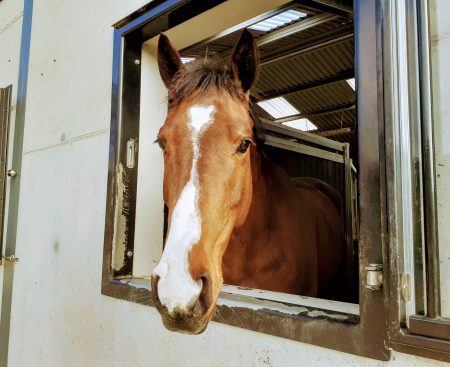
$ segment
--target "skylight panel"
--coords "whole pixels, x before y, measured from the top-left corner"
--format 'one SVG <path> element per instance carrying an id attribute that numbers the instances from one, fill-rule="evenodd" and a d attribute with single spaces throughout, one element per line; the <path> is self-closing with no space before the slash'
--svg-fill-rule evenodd
<path id="1" fill-rule="evenodd" d="M 291 9 L 264 20 L 253 25 L 248 27 L 248 28 L 252 29 L 266 32 L 282 26 L 297 20 L 308 15 L 305 13 L 294 10 Z"/>
<path id="2" fill-rule="evenodd" d="M 285 99 L 282 97 L 278 97 L 272 99 L 259 102 L 257 104 L 262 108 L 275 119 L 298 114 L 301 113 Z"/>
<path id="3" fill-rule="evenodd" d="M 183 64 L 186 64 L 195 60 L 195 58 L 193 57 L 181 57 L 181 60 Z"/>
<path id="4" fill-rule="evenodd" d="M 355 79 L 353 78 L 349 79 L 346 80 L 346 81 L 350 87 L 354 90 L 355 90 Z"/>
<path id="5" fill-rule="evenodd" d="M 283 123 L 283 125 L 296 129 L 303 131 L 310 131 L 317 130 L 317 126 L 312 123 L 311 121 L 306 118 L 302 118 L 304 119 L 301 119 L 290 121 Z"/>

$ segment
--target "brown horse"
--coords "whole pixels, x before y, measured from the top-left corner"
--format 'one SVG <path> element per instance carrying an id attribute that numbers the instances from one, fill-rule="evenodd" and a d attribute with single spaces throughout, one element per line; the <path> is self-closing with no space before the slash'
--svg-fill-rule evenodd
<path id="1" fill-rule="evenodd" d="M 298 180 L 294 183 L 282 169 L 265 156 L 257 139 L 249 105 L 249 91 L 255 79 L 258 66 L 258 53 L 253 36 L 245 29 L 233 52 L 230 66 L 224 65 L 216 60 L 201 60 L 184 67 L 178 53 L 164 35 L 159 36 L 158 59 L 160 74 L 168 90 L 169 112 L 156 140 L 163 150 L 165 168 L 163 189 L 164 201 L 168 208 L 168 231 L 162 258 L 152 275 L 153 301 L 161 315 L 164 325 L 170 330 L 188 333 L 200 333 L 205 329 L 213 313 L 223 282 L 250 287 L 309 296 L 316 296 L 330 285 L 343 259 L 344 243 L 337 193 L 325 183 L 312 179 Z"/>

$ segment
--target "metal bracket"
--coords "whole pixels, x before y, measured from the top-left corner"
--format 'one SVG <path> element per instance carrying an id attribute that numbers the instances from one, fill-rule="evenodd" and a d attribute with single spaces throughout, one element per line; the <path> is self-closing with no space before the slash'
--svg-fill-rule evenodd
<path id="1" fill-rule="evenodd" d="M 410 274 L 408 273 L 403 273 L 401 279 L 401 291 L 402 297 L 405 302 L 409 302 L 411 299 L 411 293 L 410 278 Z"/>
<path id="2" fill-rule="evenodd" d="M 383 284 L 383 268 L 382 264 L 370 264 L 365 268 L 366 272 L 366 288 L 370 289 L 371 290 L 378 290 L 382 288 Z"/>
<path id="3" fill-rule="evenodd" d="M 3 262 L 3 260 L 7 262 L 15 263 L 19 261 L 19 258 L 14 255 L 9 255 L 11 256 L 1 256 L 0 259 L 0 264 L 4 263 Z"/>
<path id="4" fill-rule="evenodd" d="M 136 147 L 136 140 L 132 138 L 131 138 L 127 141 L 126 150 L 126 162 L 127 168 L 132 169 L 135 167 L 135 163 Z"/>

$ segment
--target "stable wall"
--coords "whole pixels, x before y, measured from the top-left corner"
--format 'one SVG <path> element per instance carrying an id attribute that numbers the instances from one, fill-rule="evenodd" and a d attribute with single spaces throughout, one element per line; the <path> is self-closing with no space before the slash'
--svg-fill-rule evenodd
<path id="1" fill-rule="evenodd" d="M 16 256 L 20 258 L 15 270 L 9 357 L 9 365 L 18 367 L 97 366 L 331 366 L 444 366 L 437 362 L 394 352 L 391 362 L 380 362 L 211 322 L 206 332 L 198 336 L 175 334 L 164 330 L 156 309 L 100 295 L 110 123 L 113 31 L 111 25 L 145 3 L 147 0 L 106 0 L 73 2 L 52 0 L 39 0 L 34 3 L 24 147 Z M 19 0 L 3 0 L 1 5 Z"/>

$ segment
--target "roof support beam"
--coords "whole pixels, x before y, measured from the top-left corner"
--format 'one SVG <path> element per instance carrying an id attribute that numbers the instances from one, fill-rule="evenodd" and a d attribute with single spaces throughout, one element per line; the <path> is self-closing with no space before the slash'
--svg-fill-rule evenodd
<path id="1" fill-rule="evenodd" d="M 342 111 L 350 110 L 355 108 L 355 104 L 353 103 L 349 103 L 351 104 L 347 104 L 336 106 L 326 109 L 314 112 L 302 114 L 298 114 L 285 117 L 272 120 L 272 122 L 278 123 L 282 123 L 294 120 L 305 118 L 311 118 L 334 113 Z"/>
<path id="2" fill-rule="evenodd" d="M 259 94 L 259 101 L 274 98 L 312 89 L 326 85 L 338 82 L 349 79 L 354 77 L 354 70 L 347 70 L 337 75 L 323 79 L 314 81 L 277 91 Z"/>
<path id="3" fill-rule="evenodd" d="M 264 35 L 256 39 L 256 45 L 261 46 L 273 42 L 291 35 L 333 20 L 339 18 L 339 16 L 328 13 L 321 13 L 294 23 L 285 27 L 275 30 Z"/>
<path id="4" fill-rule="evenodd" d="M 311 52 L 316 50 L 330 45 L 348 40 L 353 38 L 353 32 L 351 32 L 338 37 L 331 37 L 324 40 L 322 39 L 312 44 L 308 44 L 295 50 L 290 50 L 286 52 L 281 55 L 265 59 L 260 62 L 260 66 L 263 67 L 274 63 L 279 61 L 293 57 L 306 53 Z"/>
<path id="5" fill-rule="evenodd" d="M 325 137 L 335 136 L 339 135 L 353 132 L 353 130 L 349 127 L 345 127 L 347 128 L 343 128 L 332 130 L 317 132 L 315 132 L 315 134 L 320 136 Z"/>
<path id="6" fill-rule="evenodd" d="M 319 25 L 333 20 L 339 18 L 339 16 L 333 14 L 327 13 L 319 13 L 321 14 L 314 15 L 309 18 L 299 21 L 287 26 L 273 31 L 266 34 L 255 39 L 257 46 L 261 46 L 278 40 L 289 36 Z M 230 55 L 233 49 L 232 48 L 218 54 L 218 58 L 224 58 Z"/>
<path id="7" fill-rule="evenodd" d="M 352 16 L 353 10 L 353 0 L 303 0 L 301 3 L 319 9 L 329 11 L 337 10 L 344 13 L 351 14 Z"/>

